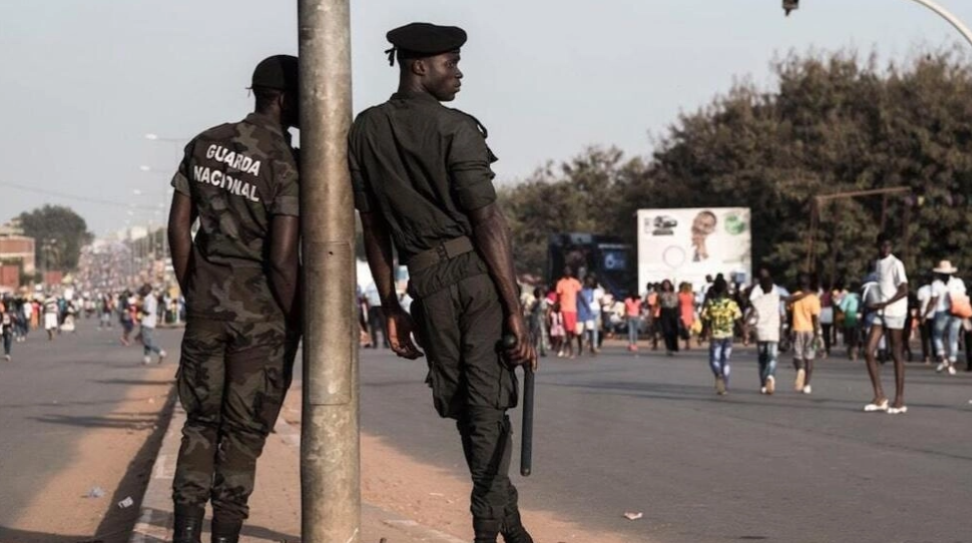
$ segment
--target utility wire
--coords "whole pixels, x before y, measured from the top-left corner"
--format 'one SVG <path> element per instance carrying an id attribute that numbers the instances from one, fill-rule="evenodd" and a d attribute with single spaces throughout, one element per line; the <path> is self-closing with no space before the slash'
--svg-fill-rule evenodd
<path id="1" fill-rule="evenodd" d="M 5 187 L 17 190 L 50 196 L 70 200 L 128 209 L 137 209 L 149 211 L 156 211 L 157 207 L 133 204 L 128 204 L 121 202 L 95 198 L 54 191 L 12 183 L 4 182 L 0 182 L 0 187 Z"/>

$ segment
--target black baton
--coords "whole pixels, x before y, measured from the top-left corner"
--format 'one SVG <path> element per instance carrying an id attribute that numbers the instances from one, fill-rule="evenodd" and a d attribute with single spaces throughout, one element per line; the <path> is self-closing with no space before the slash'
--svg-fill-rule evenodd
<path id="1" fill-rule="evenodd" d="M 534 399 L 534 373 L 531 366 L 523 365 L 523 378 L 524 384 L 523 388 L 521 458 L 520 471 L 521 475 L 525 477 L 532 473 L 532 451 L 533 429 Z M 505 349 L 515 348 L 517 343 L 514 335 L 506 334 L 503 338 L 502 344 Z"/>
<path id="2" fill-rule="evenodd" d="M 522 424 L 521 461 L 520 471 L 522 476 L 529 476 L 532 471 L 532 451 L 533 429 L 534 399 L 534 373 L 531 367 L 524 365 L 524 382 Z"/>

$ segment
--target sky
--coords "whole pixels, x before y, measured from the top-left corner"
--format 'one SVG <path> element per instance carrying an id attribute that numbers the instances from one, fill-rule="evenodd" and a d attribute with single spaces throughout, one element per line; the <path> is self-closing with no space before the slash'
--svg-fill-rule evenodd
<path id="1" fill-rule="evenodd" d="M 475 115 L 489 130 L 489 144 L 501 160 L 494 166 L 499 184 L 517 183 L 548 161 L 566 161 L 591 145 L 618 146 L 629 156 L 650 154 L 652 145 L 683 113 L 697 110 L 744 78 L 771 89 L 770 61 L 789 52 L 827 52 L 845 48 L 877 53 L 882 61 L 906 61 L 922 49 L 968 47 L 945 21 L 911 0 L 803 0 L 801 9 L 785 19 L 779 0 L 351 0 L 354 112 L 386 100 L 397 86 L 397 71 L 387 65 L 385 32 L 414 20 L 465 27 L 470 38 L 463 51 L 464 86 L 453 106 Z M 0 222 L 47 203 L 70 206 L 83 216 L 93 232 L 101 236 L 128 226 L 161 225 L 165 219 L 169 180 L 186 141 L 209 126 L 242 119 L 253 106 L 246 88 L 257 61 L 276 53 L 297 54 L 297 1 L 243 0 L 0 0 Z M 968 24 L 972 24 L 972 1 L 938 0 Z"/>

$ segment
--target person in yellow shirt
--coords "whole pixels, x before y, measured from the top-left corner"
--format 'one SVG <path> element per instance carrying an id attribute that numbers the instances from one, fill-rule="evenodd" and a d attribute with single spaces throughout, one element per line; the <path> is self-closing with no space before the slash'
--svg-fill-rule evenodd
<path id="1" fill-rule="evenodd" d="M 819 319 L 821 312 L 821 301 L 812 284 L 812 278 L 807 274 L 800 274 L 800 290 L 791 298 L 793 305 L 794 363 L 797 373 L 794 386 L 797 391 L 806 394 L 810 394 L 812 390 L 811 383 L 813 364 L 815 358 L 817 347 L 821 339 L 821 331 Z"/>

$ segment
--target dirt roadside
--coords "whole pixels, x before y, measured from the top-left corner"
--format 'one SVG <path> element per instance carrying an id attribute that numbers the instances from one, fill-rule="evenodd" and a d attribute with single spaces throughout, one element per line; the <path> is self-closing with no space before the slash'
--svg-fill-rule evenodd
<path id="1" fill-rule="evenodd" d="M 472 533 L 468 502 L 471 483 L 443 469 L 423 463 L 397 450 L 384 439 L 361 432 L 361 489 L 363 502 L 398 513 L 421 524 L 462 539 L 472 540 Z M 623 535 L 591 531 L 561 518 L 555 513 L 546 511 L 522 510 L 524 522 L 538 543 L 566 543 L 573 542 L 624 543 L 628 540 Z M 295 382 L 283 411 L 284 420 L 295 426 L 300 426 L 300 384 Z M 452 446 L 460 447 L 458 437 Z"/>
<path id="2" fill-rule="evenodd" d="M 72 460 L 71 465 L 47 481 L 13 526 L 7 527 L 1 543 L 126 543 L 138 516 L 141 498 L 147 483 L 159 444 L 167 426 L 166 402 L 173 400 L 171 394 L 175 368 L 172 364 L 150 369 L 144 376 L 144 384 L 134 385 L 112 413 L 96 421 L 96 428 L 92 430 L 70 450 L 64 451 Z M 105 494 L 99 498 L 84 497 L 95 487 L 103 489 Z M 133 504 L 122 509 L 117 504 L 130 496 Z"/>

